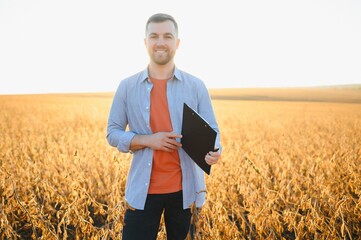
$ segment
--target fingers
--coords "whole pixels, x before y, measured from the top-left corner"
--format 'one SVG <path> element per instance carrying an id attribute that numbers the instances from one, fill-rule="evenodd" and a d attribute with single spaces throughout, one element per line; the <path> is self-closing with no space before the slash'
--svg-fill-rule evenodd
<path id="1" fill-rule="evenodd" d="M 163 149 L 161 150 L 169 152 L 176 150 L 182 146 L 179 142 L 177 142 L 174 140 L 170 141 L 169 142 L 164 144 L 163 147 Z"/>
<path id="2" fill-rule="evenodd" d="M 180 138 L 183 136 L 178 134 L 172 133 L 168 133 L 166 140 L 166 144 L 164 146 L 172 150 L 175 150 L 181 147 L 182 145 L 181 143 L 176 141 L 176 138 Z"/>
<path id="3" fill-rule="evenodd" d="M 152 148 L 156 150 L 160 150 L 170 152 L 176 150 L 182 146 L 182 144 L 175 139 L 183 137 L 182 136 L 182 135 L 171 132 L 159 132 L 155 134 L 154 133 L 152 140 L 154 142 L 150 143 L 154 146 Z"/>
<path id="4" fill-rule="evenodd" d="M 174 139 L 178 138 L 182 138 L 182 135 L 181 134 L 177 134 L 172 132 L 168 133 L 167 133 L 169 138 L 174 138 Z"/>
<path id="5" fill-rule="evenodd" d="M 220 153 L 219 152 L 215 152 L 211 151 L 205 156 L 205 160 L 208 165 L 212 165 L 217 163 L 220 157 Z"/>

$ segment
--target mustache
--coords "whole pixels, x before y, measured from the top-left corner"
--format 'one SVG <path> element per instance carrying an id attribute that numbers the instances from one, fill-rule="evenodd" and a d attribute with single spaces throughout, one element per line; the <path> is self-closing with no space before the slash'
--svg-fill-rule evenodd
<path id="1" fill-rule="evenodd" d="M 154 48 L 154 50 L 168 50 L 168 48 L 167 47 L 163 47 L 162 46 Z"/>

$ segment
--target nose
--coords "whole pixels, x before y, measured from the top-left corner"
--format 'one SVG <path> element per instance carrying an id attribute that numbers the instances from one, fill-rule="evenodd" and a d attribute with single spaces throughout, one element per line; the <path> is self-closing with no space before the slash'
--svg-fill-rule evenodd
<path id="1" fill-rule="evenodd" d="M 157 45 L 163 45 L 165 41 L 164 42 L 164 37 L 159 37 L 157 40 Z"/>

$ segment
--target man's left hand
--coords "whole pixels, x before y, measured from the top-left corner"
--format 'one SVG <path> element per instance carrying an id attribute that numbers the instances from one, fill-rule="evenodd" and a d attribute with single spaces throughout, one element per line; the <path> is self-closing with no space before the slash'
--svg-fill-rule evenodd
<path id="1" fill-rule="evenodd" d="M 205 160 L 208 165 L 212 165 L 217 163 L 221 155 L 220 154 L 219 150 L 215 152 L 212 151 L 208 152 L 206 156 L 205 155 Z"/>

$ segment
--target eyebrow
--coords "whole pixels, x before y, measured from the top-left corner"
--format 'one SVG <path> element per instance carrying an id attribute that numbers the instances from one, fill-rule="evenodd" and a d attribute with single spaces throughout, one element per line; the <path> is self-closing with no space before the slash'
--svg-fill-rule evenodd
<path id="1" fill-rule="evenodd" d="M 152 32 L 152 33 L 147 34 L 150 36 L 154 35 L 152 36 L 157 35 L 158 36 L 159 35 L 170 36 L 175 37 L 175 35 L 169 32 L 162 34 L 160 34 Z"/>

